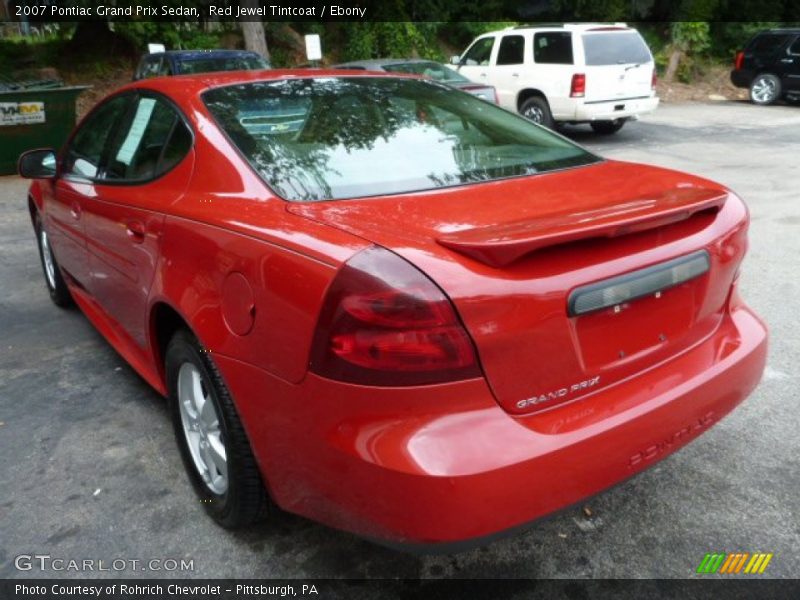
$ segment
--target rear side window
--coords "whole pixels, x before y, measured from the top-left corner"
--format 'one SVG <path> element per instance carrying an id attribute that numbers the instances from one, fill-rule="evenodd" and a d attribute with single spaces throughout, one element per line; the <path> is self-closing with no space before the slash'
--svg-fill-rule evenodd
<path id="1" fill-rule="evenodd" d="M 544 33 L 537 33 L 534 37 L 534 62 L 541 64 L 573 64 L 572 34 L 569 32 L 548 32 Z"/>
<path id="2" fill-rule="evenodd" d="M 524 63 L 524 37 L 520 35 L 505 35 L 502 39 L 499 47 L 496 64 L 499 65 L 515 65 Z"/>
<path id="3" fill-rule="evenodd" d="M 790 36 L 787 34 L 761 34 L 753 40 L 748 49 L 751 53 L 766 54 L 774 53 L 779 50 L 788 40 Z"/>
<path id="4" fill-rule="evenodd" d="M 789 50 L 790 53 L 796 55 L 800 55 L 800 37 L 798 37 L 792 45 Z"/>
<path id="5" fill-rule="evenodd" d="M 494 38 L 492 37 L 477 40 L 467 51 L 462 60 L 462 64 L 468 66 L 488 66 L 494 42 Z"/>
<path id="6" fill-rule="evenodd" d="M 585 65 L 590 66 L 596 66 L 622 64 L 639 64 L 651 61 L 650 51 L 638 32 L 634 31 L 586 33 L 582 36 L 585 54 Z"/>
<path id="7" fill-rule="evenodd" d="M 103 179 L 133 182 L 141 182 L 150 180 L 166 172 L 178 163 L 188 152 L 191 146 L 191 135 L 179 115 L 166 101 L 151 97 L 140 97 L 133 109 L 126 125 L 122 127 L 110 150 L 108 163 L 103 175 Z"/>

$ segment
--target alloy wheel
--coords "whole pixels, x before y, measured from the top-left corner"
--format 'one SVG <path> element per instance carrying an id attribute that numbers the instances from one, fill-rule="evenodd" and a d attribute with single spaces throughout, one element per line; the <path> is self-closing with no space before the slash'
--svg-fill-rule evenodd
<path id="1" fill-rule="evenodd" d="M 194 466 L 211 492 L 218 495 L 224 494 L 228 488 L 228 470 L 227 453 L 220 426 L 220 419 L 215 402 L 210 394 L 210 389 L 204 380 L 200 371 L 194 364 L 187 362 L 180 367 L 178 378 L 178 399 L 181 422 Z"/>
<path id="2" fill-rule="evenodd" d="M 544 111 L 540 107 L 536 106 L 528 106 L 523 113 L 523 117 L 524 116 L 535 123 L 542 124 L 544 120 Z"/>
<path id="3" fill-rule="evenodd" d="M 47 234 L 42 227 L 40 234 L 40 241 L 42 250 L 42 254 L 45 268 L 45 273 L 48 285 L 52 289 L 56 289 L 55 265 Z"/>
<path id="4" fill-rule="evenodd" d="M 753 98 L 760 103 L 769 103 L 774 100 L 777 92 L 777 88 L 775 82 L 768 78 L 760 77 L 753 83 L 752 92 Z"/>

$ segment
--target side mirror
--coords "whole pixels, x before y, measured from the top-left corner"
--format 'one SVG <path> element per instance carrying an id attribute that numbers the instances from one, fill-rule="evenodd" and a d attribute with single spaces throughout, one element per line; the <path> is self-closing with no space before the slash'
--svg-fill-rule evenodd
<path id="1" fill-rule="evenodd" d="M 461 64 L 461 58 L 459 55 L 455 55 L 450 57 L 450 64 L 454 65 L 458 65 L 457 66 Z"/>
<path id="2" fill-rule="evenodd" d="M 41 178 L 48 179 L 56 176 L 56 154 L 54 150 L 50 149 L 38 149 L 25 152 L 20 156 L 18 163 L 18 172 L 20 176 L 24 178 L 37 179 Z"/>

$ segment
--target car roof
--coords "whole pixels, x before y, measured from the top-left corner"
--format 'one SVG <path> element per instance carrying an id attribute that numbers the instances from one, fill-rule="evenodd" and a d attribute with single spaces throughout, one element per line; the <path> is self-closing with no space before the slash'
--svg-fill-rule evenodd
<path id="1" fill-rule="evenodd" d="M 379 70 L 383 67 L 388 65 L 403 64 L 440 64 L 435 61 L 431 60 L 416 58 L 381 58 L 379 59 L 371 59 L 355 61 L 351 61 L 334 65 L 332 68 L 351 68 L 356 67 L 368 70 Z"/>
<path id="2" fill-rule="evenodd" d="M 213 57 L 242 57 L 261 56 L 254 52 L 243 50 L 221 49 L 209 49 L 207 50 L 171 50 L 162 52 L 146 53 L 145 56 L 155 56 L 164 55 L 177 58 L 196 59 Z"/>
<path id="3" fill-rule="evenodd" d="M 532 25 L 521 25 L 508 27 L 504 29 L 488 32 L 484 35 L 492 35 L 500 33 L 506 33 L 514 31 L 567 31 L 578 32 L 603 31 L 611 32 L 616 31 L 632 31 L 635 29 L 622 22 L 608 23 L 547 23 Z"/>
<path id="4" fill-rule="evenodd" d="M 306 79 L 323 77 L 372 78 L 381 77 L 419 79 L 426 79 L 416 74 L 360 71 L 341 69 L 276 69 L 274 70 L 260 70 L 226 71 L 156 77 L 134 81 L 120 88 L 119 92 L 137 89 L 148 89 L 169 95 L 174 98 L 185 98 L 213 88 L 264 81 L 265 82 L 292 79 Z"/>

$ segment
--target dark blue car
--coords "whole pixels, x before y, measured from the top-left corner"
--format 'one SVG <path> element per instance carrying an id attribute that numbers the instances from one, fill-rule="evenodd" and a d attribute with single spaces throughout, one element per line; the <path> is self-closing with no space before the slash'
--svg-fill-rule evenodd
<path id="1" fill-rule="evenodd" d="M 222 71 L 245 70 L 258 70 L 271 68 L 269 62 L 255 52 L 238 50 L 175 50 L 146 54 L 142 57 L 134 75 L 134 80 L 138 80 L 152 77 Z"/>

